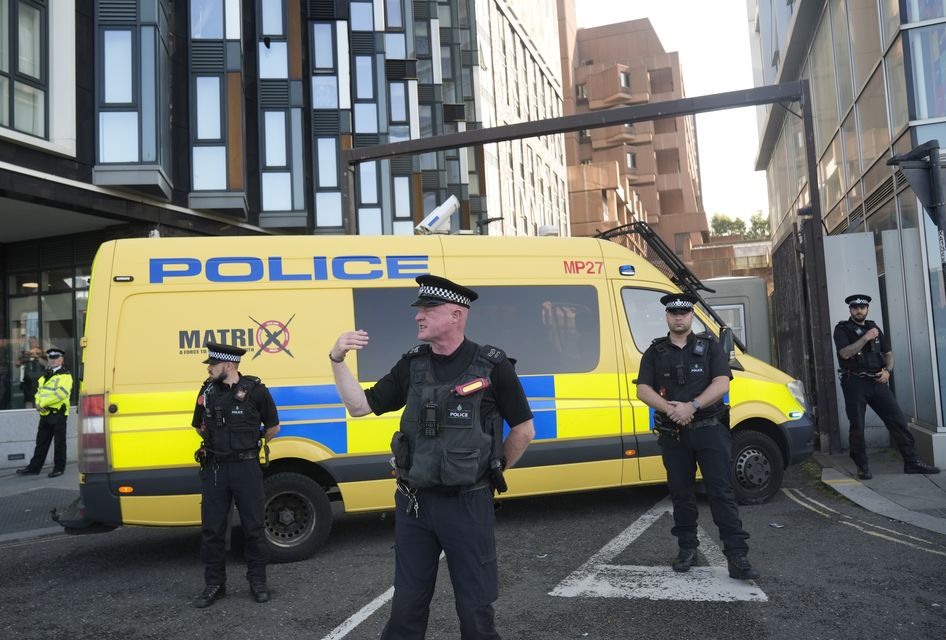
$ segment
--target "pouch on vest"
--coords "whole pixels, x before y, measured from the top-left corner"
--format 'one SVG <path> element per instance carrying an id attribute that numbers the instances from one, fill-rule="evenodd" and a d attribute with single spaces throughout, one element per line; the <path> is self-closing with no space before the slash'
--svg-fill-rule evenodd
<path id="1" fill-rule="evenodd" d="M 476 483 L 479 479 L 479 467 L 480 449 L 449 449 L 444 452 L 441 480 L 442 484 L 448 486 L 467 486 Z"/>
<path id="2" fill-rule="evenodd" d="M 391 445 L 391 449 L 395 462 L 395 469 L 399 476 L 400 472 L 409 470 L 411 465 L 410 445 L 407 437 L 402 431 L 398 431 L 393 434 Z"/>

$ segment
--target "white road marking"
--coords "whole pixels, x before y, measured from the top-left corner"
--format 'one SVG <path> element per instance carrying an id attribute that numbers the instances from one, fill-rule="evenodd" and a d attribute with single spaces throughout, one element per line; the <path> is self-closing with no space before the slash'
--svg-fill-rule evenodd
<path id="1" fill-rule="evenodd" d="M 323 640 L 339 640 L 343 638 L 393 598 L 394 590 L 393 586 L 384 592 L 347 619 L 328 634 L 321 639 Z M 445 555 L 442 551 L 438 560 L 443 560 Z"/>
<path id="2" fill-rule="evenodd" d="M 672 504 L 668 498 L 661 501 L 609 542 L 552 590 L 549 595 L 563 597 L 599 597 L 662 600 L 705 601 L 751 601 L 764 602 L 769 599 L 753 581 L 742 581 L 729 578 L 726 560 L 718 545 L 699 527 L 700 551 L 711 567 L 692 567 L 688 573 L 674 573 L 667 564 L 656 566 L 616 565 L 611 562 L 663 515 L 672 512 Z"/>

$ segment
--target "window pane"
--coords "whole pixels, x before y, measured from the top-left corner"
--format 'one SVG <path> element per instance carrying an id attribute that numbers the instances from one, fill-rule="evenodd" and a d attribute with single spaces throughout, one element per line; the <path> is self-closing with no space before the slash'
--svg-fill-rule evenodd
<path id="1" fill-rule="evenodd" d="M 624 288 L 622 294 L 626 315 L 634 341 L 639 351 L 643 353 L 657 337 L 667 336 L 668 331 L 665 308 L 659 303 L 659 298 L 666 294 L 666 291 L 658 291 L 646 289 Z M 705 332 L 706 328 L 698 316 L 694 316 L 691 329 L 695 333 Z"/>
<path id="2" fill-rule="evenodd" d="M 231 40 L 239 40 L 241 37 L 241 0 L 225 0 L 226 20 L 225 18 L 226 28 L 226 39 Z"/>
<path id="3" fill-rule="evenodd" d="M 9 316 L 10 364 L 12 373 L 10 391 L 12 408 L 32 407 L 33 400 L 38 386 L 38 382 L 45 368 L 42 346 L 39 340 L 38 299 L 35 295 L 21 298 L 11 298 L 9 302 Z M 35 273 L 33 276 L 35 285 Z"/>
<path id="4" fill-rule="evenodd" d="M 268 48 L 262 41 L 259 45 L 259 56 L 260 78 L 274 78 L 283 79 L 288 78 L 287 43 L 283 42 L 271 42 Z"/>
<path id="5" fill-rule="evenodd" d="M 884 41 L 888 42 L 899 32 L 900 18 L 900 8 L 899 6 L 900 0 L 882 0 L 881 4 L 883 13 L 884 31 Z"/>
<path id="6" fill-rule="evenodd" d="M 383 233 L 381 218 L 381 209 L 377 208 L 369 208 L 365 209 L 360 209 L 358 213 L 358 231 L 359 235 L 382 235 Z"/>
<path id="7" fill-rule="evenodd" d="M 885 91 L 882 73 L 879 69 L 868 83 L 858 101 L 858 108 L 863 161 L 865 167 L 870 167 L 874 159 L 886 153 L 890 141 L 888 127 Z"/>
<path id="8" fill-rule="evenodd" d="M 389 127 L 389 142 L 391 143 L 410 140 L 410 130 L 409 126 L 405 125 L 403 126 L 393 126 Z"/>
<path id="9" fill-rule="evenodd" d="M 332 26 L 329 24 L 313 24 L 313 30 L 314 52 L 314 68 L 319 69 L 332 69 L 334 66 L 334 44 L 332 34 Z"/>
<path id="10" fill-rule="evenodd" d="M 403 28 L 403 18 L 401 0 L 386 0 L 386 6 L 387 24 L 389 28 Z"/>
<path id="11" fill-rule="evenodd" d="M 191 39 L 222 39 L 224 22 L 223 9 L 223 0 L 191 0 Z"/>
<path id="12" fill-rule="evenodd" d="M 312 108 L 317 109 L 338 109 L 338 80 L 333 76 L 312 76 Z"/>
<path id="13" fill-rule="evenodd" d="M 342 224 L 342 213 L 341 194 L 336 192 L 329 193 L 316 193 L 316 213 L 317 225 L 321 227 L 340 227 Z"/>
<path id="14" fill-rule="evenodd" d="M 193 149 L 193 191 L 208 190 L 226 190 L 226 148 L 222 146 L 209 147 L 205 146 L 200 146 Z"/>
<path id="15" fill-rule="evenodd" d="M 909 31 L 912 58 L 914 91 L 916 98 L 916 118 L 923 119 L 946 116 L 946 63 L 946 24 L 940 24 L 929 27 Z"/>
<path id="16" fill-rule="evenodd" d="M 929 0 L 919 1 L 913 0 L 907 3 L 907 16 L 908 22 L 915 22 L 939 18 L 946 17 L 946 0 Z"/>
<path id="17" fill-rule="evenodd" d="M 41 296 L 43 325 L 42 332 L 43 339 L 45 344 L 62 348 L 65 352 L 64 366 L 71 369 L 74 358 L 74 351 L 73 347 L 76 335 L 72 304 L 73 304 L 73 293 L 59 293 L 58 294 L 46 295 Z"/>
<path id="18" fill-rule="evenodd" d="M 197 122 L 197 139 L 221 139 L 221 113 L 220 90 L 220 77 L 197 77 L 196 82 Z"/>
<path id="19" fill-rule="evenodd" d="M 411 216 L 410 199 L 410 179 L 407 177 L 399 177 L 394 177 L 394 215 L 397 217 L 406 218 Z"/>
<path id="20" fill-rule="evenodd" d="M 510 357 L 517 359 L 516 369 L 519 375 L 542 373 L 589 372 L 598 365 L 600 344 L 600 321 L 596 289 L 591 286 L 475 286 L 478 295 L 475 315 L 467 326 L 467 337 L 481 344 L 493 344 L 505 350 Z M 417 329 L 413 314 L 406 305 L 411 301 L 411 289 L 365 288 L 353 290 L 355 325 L 372 335 L 372 348 L 358 352 L 358 376 L 360 381 L 372 381 L 381 378 L 401 356 L 404 344 L 416 343 Z M 654 292 L 653 306 L 660 312 L 663 321 L 663 309 L 656 302 L 661 293 Z M 662 336 L 668 331 L 664 320 Z"/>
<path id="21" fill-rule="evenodd" d="M 336 140 L 333 138 L 321 138 L 317 140 L 318 158 L 318 182 L 320 187 L 334 187 L 338 186 L 338 174 L 337 163 Z"/>
<path id="22" fill-rule="evenodd" d="M 396 235 L 411 236 L 415 234 L 413 221 L 393 221 L 393 234 Z"/>
<path id="23" fill-rule="evenodd" d="M 355 133 L 378 133 L 377 110 L 377 106 L 372 103 L 358 103 L 354 105 L 355 125 Z"/>
<path id="24" fill-rule="evenodd" d="M 133 102 L 132 91 L 132 31 L 104 31 L 104 99 L 106 103 L 129 103 Z"/>
<path id="25" fill-rule="evenodd" d="M 854 61 L 854 71 L 856 87 L 862 86 L 866 80 L 881 56 L 879 17 L 876 2 L 855 2 L 850 3 L 848 8 Z"/>
<path id="26" fill-rule="evenodd" d="M 415 34 L 415 52 L 418 56 L 429 55 L 430 52 L 429 22 L 415 22 Z"/>
<path id="27" fill-rule="evenodd" d="M 837 65 L 838 93 L 840 101 L 842 115 L 851 104 L 853 97 L 851 60 L 850 59 L 850 40 L 847 25 L 846 4 L 845 0 L 833 0 L 832 4 L 831 17 L 834 33 L 834 52 Z"/>
<path id="28" fill-rule="evenodd" d="M 41 290 L 45 293 L 71 290 L 73 288 L 74 280 L 73 268 L 63 268 L 46 270 L 41 273 Z"/>
<path id="29" fill-rule="evenodd" d="M 0 126 L 5 126 L 9 127 L 9 82 L 6 77 L 0 76 Z"/>
<path id="30" fill-rule="evenodd" d="M 352 2 L 350 6 L 350 22 L 352 31 L 373 31 L 373 7 L 372 3 L 366 2 Z"/>
<path id="31" fill-rule="evenodd" d="M 287 211 L 292 210 L 291 197 L 291 174 L 287 172 L 283 173 L 275 173 L 267 172 L 262 174 L 262 209 L 265 211 Z"/>
<path id="32" fill-rule="evenodd" d="M 359 172 L 360 194 L 361 202 L 367 204 L 373 204 L 378 202 L 377 175 L 377 164 L 374 162 L 364 162 L 359 165 Z"/>
<path id="33" fill-rule="evenodd" d="M 355 56 L 356 87 L 356 99 L 372 99 L 374 96 L 373 87 L 372 60 L 370 56 Z"/>
<path id="34" fill-rule="evenodd" d="M 385 36 L 385 55 L 387 59 L 403 59 L 407 57 L 406 50 L 406 36 L 402 33 L 387 33 Z"/>
<path id="35" fill-rule="evenodd" d="M 100 162 L 104 163 L 119 162 L 139 162 L 138 147 L 138 114 L 134 112 L 100 112 L 99 117 L 99 150 Z"/>
<path id="36" fill-rule="evenodd" d="M 9 9 L 8 0 L 0 0 L 0 71 L 6 72 L 9 71 Z"/>
<path id="37" fill-rule="evenodd" d="M 262 0 L 261 4 L 262 24 L 262 34 L 267 35 L 275 35 L 279 36 L 283 35 L 283 0 Z"/>
<path id="38" fill-rule="evenodd" d="M 908 112 L 907 97 L 905 89 L 906 84 L 902 43 L 902 39 L 898 38 L 891 48 L 887 58 L 887 94 L 890 100 L 891 130 L 895 135 L 908 121 Z"/>
<path id="39" fill-rule="evenodd" d="M 825 15 L 818 29 L 813 46 L 811 58 L 813 100 L 814 108 L 814 119 L 816 139 L 816 149 L 819 154 L 833 135 L 838 123 L 837 96 L 837 85 L 835 79 L 835 66 L 831 39 L 830 22 Z"/>
<path id="40" fill-rule="evenodd" d="M 281 111 L 268 111 L 262 115 L 265 122 L 266 166 L 271 167 L 282 167 L 286 166 L 286 114 Z"/>
<path id="41" fill-rule="evenodd" d="M 42 15 L 40 10 L 25 3 L 19 2 L 18 29 L 17 33 L 18 41 L 18 47 L 17 70 L 21 73 L 37 79 L 42 78 Z"/>
<path id="42" fill-rule="evenodd" d="M 403 122 L 407 120 L 406 103 L 406 90 L 405 83 L 399 82 L 390 83 L 390 94 L 391 116 L 392 122 Z"/>

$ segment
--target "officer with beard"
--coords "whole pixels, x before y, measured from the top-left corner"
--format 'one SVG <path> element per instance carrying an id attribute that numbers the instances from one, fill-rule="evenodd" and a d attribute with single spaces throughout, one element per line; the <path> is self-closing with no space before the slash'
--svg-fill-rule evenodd
<path id="1" fill-rule="evenodd" d="M 225 537 L 231 505 L 235 502 L 240 516 L 245 541 L 246 573 L 251 595 L 256 602 L 263 603 L 270 599 L 266 578 L 268 551 L 264 533 L 264 502 L 263 473 L 259 461 L 260 448 L 279 432 L 279 420 L 277 410 L 271 394 L 258 377 L 241 375 L 237 368 L 245 349 L 232 346 L 207 342 L 208 358 L 204 361 L 209 375 L 198 396 L 192 423 L 204 440 L 196 456 L 201 465 L 202 502 L 201 507 L 202 531 L 201 556 L 205 566 L 205 588 L 193 604 L 198 608 L 208 607 L 226 594 Z"/>
<path id="2" fill-rule="evenodd" d="M 866 406 L 870 406 L 883 421 L 904 460 L 904 472 L 908 474 L 935 474 L 941 472 L 937 467 L 926 464 L 918 458 L 914 439 L 907 426 L 907 421 L 889 386 L 894 357 L 888 339 L 874 322 L 867 319 L 871 297 L 865 294 L 854 294 L 845 299 L 851 315 L 849 319 L 838 323 L 833 333 L 840 367 L 839 371 L 847 416 L 849 420 L 849 453 L 857 466 L 859 479 L 871 479 L 864 434 Z"/>

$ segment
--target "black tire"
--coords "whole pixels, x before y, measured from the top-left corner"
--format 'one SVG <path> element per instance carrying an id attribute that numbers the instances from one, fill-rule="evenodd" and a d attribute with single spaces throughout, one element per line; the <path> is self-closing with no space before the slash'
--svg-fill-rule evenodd
<path id="1" fill-rule="evenodd" d="M 756 431 L 747 430 L 733 432 L 732 463 L 735 495 L 738 503 L 748 505 L 764 503 L 777 493 L 781 486 L 784 474 L 784 460 L 781 450 L 773 439 L 766 435 Z"/>
<path id="2" fill-rule="evenodd" d="M 297 473 L 281 472 L 267 477 L 264 481 L 264 528 L 272 562 L 277 563 L 293 562 L 308 559 L 326 542 L 332 526 L 332 510 L 325 492 L 318 482 L 307 476 Z"/>

